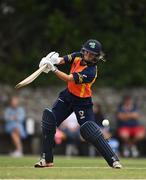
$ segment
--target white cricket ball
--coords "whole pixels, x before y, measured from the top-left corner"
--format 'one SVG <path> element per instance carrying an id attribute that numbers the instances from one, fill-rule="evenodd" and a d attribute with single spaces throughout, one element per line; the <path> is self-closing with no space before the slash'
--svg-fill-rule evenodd
<path id="1" fill-rule="evenodd" d="M 104 119 L 102 122 L 102 125 L 105 126 L 109 126 L 109 120 L 108 119 Z"/>

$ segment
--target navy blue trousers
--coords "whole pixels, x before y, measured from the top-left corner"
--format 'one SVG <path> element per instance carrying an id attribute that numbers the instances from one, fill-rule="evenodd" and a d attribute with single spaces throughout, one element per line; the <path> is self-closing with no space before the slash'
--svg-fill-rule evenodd
<path id="1" fill-rule="evenodd" d="M 62 91 L 59 96 L 57 100 L 54 104 L 52 108 L 52 112 L 53 112 L 55 116 L 54 121 L 50 124 L 53 125 L 57 125 L 57 127 L 73 112 L 75 112 L 79 125 L 80 124 L 82 131 L 82 135 L 85 139 L 93 144 L 102 155 L 111 167 L 112 165 L 113 167 L 113 162 L 119 160 L 118 158 L 106 141 L 103 136 L 98 125 L 88 121 L 95 121 L 94 117 L 93 108 L 93 104 L 91 98 L 80 98 L 75 96 L 68 92 L 67 88 L 66 90 Z M 54 132 L 50 131 L 47 130 L 43 128 L 44 132 L 43 137 L 43 150 L 42 154 L 43 154 L 47 162 L 53 162 L 53 153 L 52 148 L 53 150 L 53 144 Z M 49 126 L 50 129 L 50 125 L 47 121 L 47 124 L 43 118 L 44 127 Z M 43 116 L 47 119 L 48 121 L 47 116 Z M 57 122 L 53 123 L 55 120 Z M 53 120 L 53 119 L 54 118 L 50 119 Z"/>
<path id="2" fill-rule="evenodd" d="M 78 122 L 81 125 L 85 123 L 87 121 L 94 121 L 93 106 L 93 104 L 91 98 L 80 98 L 73 95 L 69 93 L 67 89 L 63 91 L 62 91 L 59 96 L 55 103 L 54 104 L 52 108 L 52 112 L 53 112 L 56 118 L 56 121 L 57 127 L 73 112 L 75 112 Z"/>

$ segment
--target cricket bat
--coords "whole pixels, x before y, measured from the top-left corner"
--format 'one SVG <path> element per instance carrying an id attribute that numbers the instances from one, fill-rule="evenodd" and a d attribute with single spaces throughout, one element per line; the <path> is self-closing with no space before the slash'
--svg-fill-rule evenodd
<path id="1" fill-rule="evenodd" d="M 32 74 L 17 84 L 15 87 L 17 89 L 27 85 L 34 81 L 45 69 L 47 65 L 46 63 L 45 65 L 44 65 L 37 70 Z"/>

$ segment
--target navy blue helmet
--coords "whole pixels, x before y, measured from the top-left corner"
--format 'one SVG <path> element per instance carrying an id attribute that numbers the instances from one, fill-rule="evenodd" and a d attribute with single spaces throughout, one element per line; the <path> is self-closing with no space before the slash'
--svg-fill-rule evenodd
<path id="1" fill-rule="evenodd" d="M 82 48 L 83 52 L 84 50 L 92 53 L 96 55 L 97 55 L 101 52 L 102 48 L 101 43 L 99 41 L 92 39 L 90 39 L 86 42 L 85 42 Z"/>
<path id="2" fill-rule="evenodd" d="M 92 53 L 96 55 L 94 59 L 93 59 L 91 63 L 94 64 L 98 64 L 96 63 L 100 60 L 106 61 L 104 59 L 104 55 L 102 51 L 102 46 L 100 42 L 94 39 L 90 39 L 84 43 L 82 48 L 81 51 L 82 55 L 84 52 L 85 51 Z"/>

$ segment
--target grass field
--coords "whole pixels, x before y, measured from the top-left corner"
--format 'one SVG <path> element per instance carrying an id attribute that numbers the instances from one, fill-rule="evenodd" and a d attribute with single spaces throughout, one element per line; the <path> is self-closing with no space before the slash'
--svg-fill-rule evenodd
<path id="1" fill-rule="evenodd" d="M 123 165 L 123 169 L 113 169 L 107 166 L 106 162 L 101 158 L 88 158 L 74 157 L 76 158 L 55 157 L 55 167 L 51 168 L 43 168 L 39 169 L 33 168 L 34 163 L 38 160 L 38 157 L 35 157 L 29 156 L 21 158 L 13 158 L 4 156 L 0 156 L 0 179 L 34 179 L 146 179 L 146 159 L 121 159 L 122 165 Z"/>

